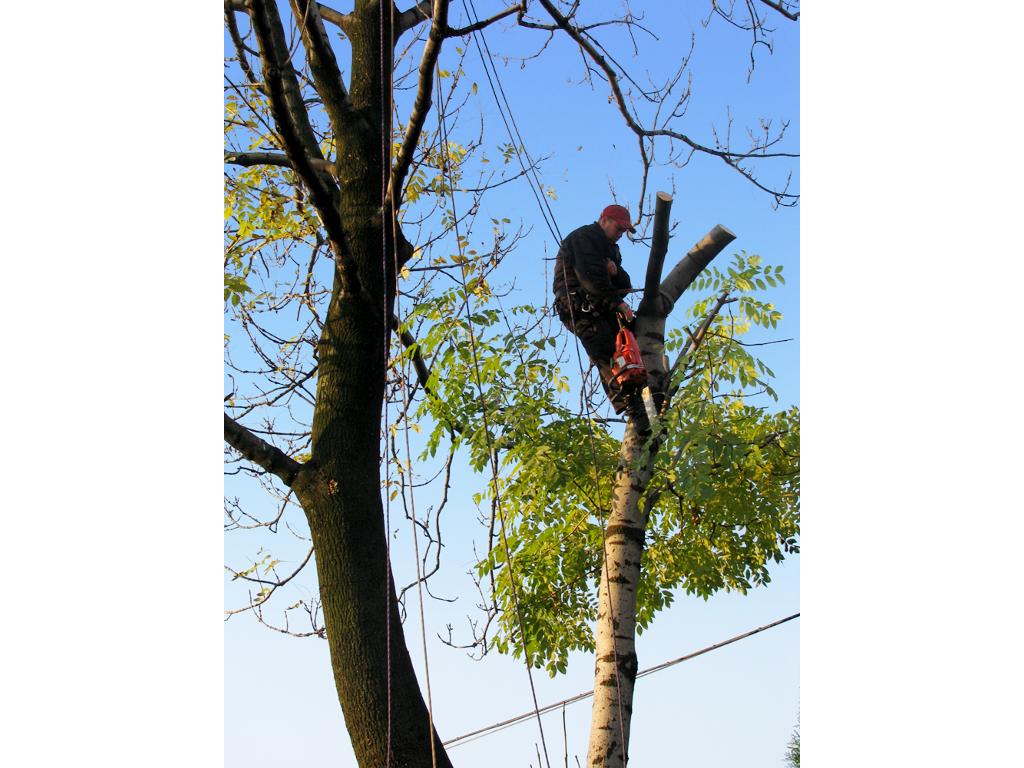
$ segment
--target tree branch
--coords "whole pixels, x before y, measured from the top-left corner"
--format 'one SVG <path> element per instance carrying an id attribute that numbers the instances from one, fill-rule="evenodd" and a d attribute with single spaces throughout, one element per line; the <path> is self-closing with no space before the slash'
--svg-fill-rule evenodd
<path id="1" fill-rule="evenodd" d="M 319 13 L 319 4 L 311 0 L 290 0 L 293 12 L 299 27 L 310 69 L 316 89 L 320 96 L 336 137 L 343 137 L 345 124 L 359 118 L 352 105 L 335 56 Z"/>
<path id="2" fill-rule="evenodd" d="M 524 5 L 520 3 L 512 6 L 496 14 L 489 18 L 461 28 L 448 28 L 445 33 L 445 37 L 454 37 L 463 36 L 483 29 L 490 25 L 515 13 L 521 13 L 525 11 Z"/>
<path id="3" fill-rule="evenodd" d="M 258 40 L 264 78 L 266 82 L 273 116 L 287 153 L 295 170 L 310 191 L 311 199 L 324 225 L 345 291 L 354 294 L 361 294 L 361 285 L 356 267 L 350 253 L 345 230 L 338 204 L 339 193 L 335 179 L 317 170 L 312 162 L 324 159 L 311 126 L 289 55 L 283 26 L 274 0 L 250 0 L 252 24 Z"/>
<path id="4" fill-rule="evenodd" d="M 256 436 L 225 413 L 224 418 L 224 431 L 225 441 L 247 459 L 282 480 L 286 486 L 291 487 L 303 466 L 274 446 Z"/>
<path id="5" fill-rule="evenodd" d="M 415 337 L 407 330 L 400 330 L 401 324 L 397 316 L 392 314 L 391 320 L 393 329 L 399 333 L 399 338 L 406 349 L 412 349 L 412 362 L 417 375 L 417 385 L 422 385 L 423 389 L 430 397 L 438 398 L 437 394 L 428 385 L 430 371 L 421 354 Z M 464 434 L 464 427 L 457 422 L 446 419 L 449 429 L 460 434 Z M 415 386 L 407 397 L 410 405 L 416 391 Z"/>
<path id="6" fill-rule="evenodd" d="M 737 237 L 729 230 L 721 225 L 717 225 L 693 246 L 684 258 L 680 260 L 662 283 L 655 298 L 650 303 L 648 311 L 667 317 L 679 297 L 713 258 Z"/>
<path id="7" fill-rule="evenodd" d="M 413 28 L 423 21 L 431 17 L 432 13 L 432 0 L 421 0 L 405 11 L 401 12 L 396 16 L 395 21 L 394 39 L 398 40 L 401 36 L 405 32 Z"/>
<path id="8" fill-rule="evenodd" d="M 448 0 L 434 0 L 432 15 L 432 23 L 419 68 L 419 80 L 417 93 L 409 119 L 403 143 L 391 173 L 386 198 L 393 210 L 397 210 L 401 205 L 400 192 L 412 161 L 413 154 L 432 104 L 432 95 L 434 70 L 443 42 L 447 22 Z"/>
<path id="9" fill-rule="evenodd" d="M 668 193 L 659 191 L 656 195 L 656 203 L 653 226 L 651 248 L 645 280 L 643 299 L 641 303 L 642 307 L 650 306 L 655 299 L 661 282 L 661 277 L 669 239 L 669 217 L 672 201 L 672 197 Z"/>
<path id="10" fill-rule="evenodd" d="M 695 352 L 708 333 L 708 329 L 725 304 L 737 301 L 737 299 L 729 296 L 728 292 L 724 292 L 718 298 L 715 304 L 709 311 L 695 334 L 690 334 L 691 342 L 680 354 L 670 368 L 668 375 L 668 381 L 672 378 L 681 365 Z M 678 383 L 671 387 L 666 396 L 665 403 L 668 404 L 678 388 Z"/>
<path id="11" fill-rule="evenodd" d="M 240 3 L 234 0 L 225 0 L 225 20 L 239 59 L 239 63 L 250 83 L 264 93 L 265 89 L 256 77 L 249 63 L 246 53 L 249 50 L 241 37 L 234 14 L 238 12 L 248 13 L 248 6 L 244 3 Z"/>
<path id="12" fill-rule="evenodd" d="M 287 155 L 281 153 L 265 152 L 225 152 L 223 161 L 227 164 L 249 167 L 260 165 L 270 165 L 289 168 L 294 168 L 292 161 Z M 310 164 L 316 169 L 325 173 L 333 173 L 336 166 L 325 159 L 311 159 Z"/>
<path id="13" fill-rule="evenodd" d="M 772 0 L 761 0 L 762 3 L 772 8 L 790 20 L 796 21 L 800 15 L 799 11 L 792 13 L 786 8 L 782 2 L 772 2 Z"/>
<path id="14" fill-rule="evenodd" d="M 630 130 L 640 137 L 663 136 L 680 141 L 697 151 L 720 158 L 759 188 L 774 196 L 778 203 L 788 200 L 794 205 L 799 195 L 771 189 L 758 182 L 752 174 L 739 166 L 740 161 L 746 159 L 760 159 L 778 157 L 799 157 L 797 153 L 770 153 L 764 151 L 765 147 L 749 152 L 734 152 L 728 149 L 718 149 L 698 143 L 685 134 L 667 129 L 646 129 L 639 124 L 631 112 L 619 84 L 619 78 L 615 69 L 584 34 L 570 23 L 569 19 L 561 14 L 550 0 L 538 0 L 562 30 L 569 35 L 602 71 L 607 79 L 612 90 L 613 97 Z"/>
<path id="15" fill-rule="evenodd" d="M 392 315 L 391 320 L 393 329 L 399 333 L 400 340 L 406 349 L 413 349 L 412 358 L 413 365 L 418 377 L 420 383 L 428 394 L 433 394 L 429 387 L 427 386 L 430 373 L 428 368 L 421 354 L 415 337 L 407 330 L 401 330 L 401 323 L 396 315 Z"/>
<path id="16" fill-rule="evenodd" d="M 348 26 L 351 20 L 351 16 L 340 12 L 323 4 L 317 3 L 318 11 L 321 18 L 334 24 L 340 28 L 347 36 L 348 33 Z"/>

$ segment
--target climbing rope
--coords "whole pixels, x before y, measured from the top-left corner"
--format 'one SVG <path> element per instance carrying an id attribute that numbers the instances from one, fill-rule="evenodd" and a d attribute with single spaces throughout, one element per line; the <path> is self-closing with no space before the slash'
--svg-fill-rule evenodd
<path id="1" fill-rule="evenodd" d="M 394 4 L 390 3 L 389 17 L 385 20 L 382 2 L 380 8 L 381 88 L 387 91 L 386 98 L 381 98 L 382 138 L 382 238 L 384 246 L 385 285 L 384 302 L 385 342 L 390 353 L 390 314 L 387 307 L 387 295 L 390 284 L 387 278 L 387 229 L 390 224 L 395 297 L 395 316 L 401 318 L 401 292 L 398 285 L 399 273 L 397 238 L 397 210 L 393 204 L 389 205 L 387 191 L 393 162 L 390 120 L 394 114 L 394 66 L 385 66 L 385 51 L 391 57 L 390 48 L 386 47 L 385 28 L 394 31 Z M 425 682 L 427 691 L 428 729 L 432 768 L 436 768 L 437 761 L 428 652 L 425 625 L 425 615 L 415 501 L 408 419 L 409 397 L 407 385 L 408 362 L 403 353 L 403 364 L 399 375 L 403 400 L 403 430 L 406 454 L 405 469 L 409 489 L 410 519 L 413 540 Z M 391 757 L 390 615 L 390 589 L 385 596 L 388 603 L 388 767 Z M 387 513 L 388 565 L 390 569 L 390 525 Z M 387 439 L 390 428 L 385 421 Z M 389 505 L 390 493 L 386 492 Z M 389 221 L 383 220 L 387 213 Z"/>
<path id="2" fill-rule="evenodd" d="M 381 105 L 381 155 L 382 271 L 383 301 L 382 305 L 385 384 L 390 357 L 390 316 L 388 305 L 387 233 L 383 219 L 387 201 L 387 191 L 391 163 L 389 118 L 391 108 L 385 113 L 384 103 L 392 104 L 393 94 L 385 95 L 385 48 L 383 3 L 380 5 L 380 27 Z M 391 768 L 392 752 L 392 692 L 391 669 L 391 592 L 390 465 L 387 449 L 389 430 L 389 399 L 385 388 L 384 399 L 384 426 L 382 459 L 385 465 L 385 539 L 386 555 L 384 567 L 384 599 L 386 619 L 386 630 L 385 634 L 387 723 L 385 768 Z"/>

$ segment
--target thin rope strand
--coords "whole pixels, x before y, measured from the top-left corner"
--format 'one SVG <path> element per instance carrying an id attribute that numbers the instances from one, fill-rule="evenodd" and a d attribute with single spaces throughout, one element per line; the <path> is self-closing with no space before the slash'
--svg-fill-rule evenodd
<path id="1" fill-rule="evenodd" d="M 425 624 L 425 612 L 423 592 L 423 580 L 420 559 L 411 458 L 411 451 L 409 435 L 409 399 L 407 379 L 408 375 L 408 359 L 403 352 L 403 365 L 401 379 L 404 418 L 403 422 L 406 453 L 406 463 L 409 485 L 411 520 L 419 604 L 421 636 L 424 664 L 424 670 L 427 694 L 428 721 L 432 768 L 436 768 L 437 760 L 432 702 L 432 695 L 429 662 Z M 399 273 L 397 238 L 397 209 L 392 205 L 390 211 L 390 219 L 395 280 L 395 315 L 401 318 L 401 292 L 398 285 Z M 394 111 L 394 68 L 392 64 L 389 74 L 389 116 Z M 388 176 L 392 165 L 392 144 L 389 136 L 388 145 Z M 394 2 L 390 4 L 390 29 L 394 30 Z M 397 189 L 393 193 L 397 197 Z"/>
<path id="2" fill-rule="evenodd" d="M 453 227 L 460 256 L 460 274 L 465 300 L 466 316 L 475 375 L 475 381 L 479 395 L 484 429 L 492 472 L 492 487 L 501 524 L 501 538 L 509 571 L 509 577 L 521 639 L 530 688 L 535 710 L 538 706 L 535 685 L 533 680 L 520 604 L 514 576 L 513 559 L 507 542 L 506 523 L 497 476 L 496 455 L 491 441 L 486 402 L 483 392 L 470 307 L 470 294 L 466 280 L 466 265 L 461 238 L 458 228 L 458 218 L 455 206 L 454 189 L 449 175 L 449 197 L 452 207 Z M 441 135 L 442 163 L 442 174 L 446 173 L 448 140 L 440 79 L 438 75 L 437 80 L 439 130 Z M 550 762 L 542 722 L 537 711 L 537 722 L 546 764 L 550 768 Z"/>
<path id="3" fill-rule="evenodd" d="M 381 164 L 382 266 L 383 304 L 382 311 L 384 327 L 385 380 L 384 405 L 385 418 L 384 427 L 384 459 L 386 469 L 385 502 L 385 533 L 386 557 L 384 579 L 384 596 L 386 615 L 386 663 L 387 739 L 385 768 L 390 768 L 392 757 L 392 692 L 391 669 L 391 593 L 390 460 L 387 454 L 387 447 L 389 431 L 389 400 L 386 389 L 388 364 L 390 360 L 390 315 L 388 308 L 387 234 L 383 219 L 386 208 L 387 188 L 391 162 L 390 155 L 390 132 L 388 128 L 389 111 L 384 111 L 384 102 L 392 102 L 391 98 L 385 99 L 384 88 L 385 77 L 384 64 L 385 58 L 384 19 L 383 4 L 380 8 L 381 119 Z"/>

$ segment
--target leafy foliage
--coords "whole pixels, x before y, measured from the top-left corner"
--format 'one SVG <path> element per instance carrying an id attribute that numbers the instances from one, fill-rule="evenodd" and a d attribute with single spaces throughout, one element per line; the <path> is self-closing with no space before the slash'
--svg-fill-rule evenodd
<path id="1" fill-rule="evenodd" d="M 520 306 L 504 312 L 489 305 L 492 298 L 477 275 L 466 280 L 468 290 L 453 289 L 419 303 L 415 314 L 421 321 L 419 350 L 434 361 L 430 385 L 436 395 L 423 401 L 419 416 L 435 420 L 423 460 L 448 436 L 469 451 L 471 465 L 489 476 L 492 449 L 499 458 L 497 474 L 475 501 L 491 505 L 493 533 L 488 554 L 477 566 L 477 575 L 495 594 L 500 610 L 491 646 L 503 653 L 521 654 L 520 615 L 530 663 L 553 674 L 565 671 L 570 651 L 592 650 L 602 547 L 602 521 L 607 515 L 620 442 L 609 429 L 564 405 L 568 383 L 555 357 L 556 339 L 536 332 L 544 318 L 536 307 Z M 647 494 L 651 509 L 638 602 L 638 629 L 642 632 L 671 601 L 676 588 L 707 598 L 721 589 L 743 591 L 770 581 L 768 566 L 799 550 L 799 411 L 795 408 L 772 410 L 771 370 L 742 344 L 754 328 L 773 328 L 781 315 L 758 293 L 782 280 L 780 269 L 762 265 L 759 257 L 739 254 L 725 271 L 712 270 L 698 283 L 705 293 L 695 300 L 689 315 L 700 319 L 717 296 L 727 291 L 736 298 L 736 311 L 718 314 L 697 354 L 678 367 L 672 382 L 679 389 L 662 422 L 668 427 Z M 691 337 L 675 329 L 668 334 L 666 349 L 679 353 Z M 502 517 L 508 541 L 501 540 Z M 467 292 L 473 309 L 467 317 Z"/>
<path id="2" fill-rule="evenodd" d="M 800 730 L 798 721 L 788 744 L 786 754 L 784 760 L 786 765 L 792 768 L 799 768 L 800 764 Z"/>

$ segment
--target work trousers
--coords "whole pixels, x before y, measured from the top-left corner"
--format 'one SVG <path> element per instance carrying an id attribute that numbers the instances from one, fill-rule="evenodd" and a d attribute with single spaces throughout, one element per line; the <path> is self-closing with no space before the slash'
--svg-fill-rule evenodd
<path id="1" fill-rule="evenodd" d="M 562 323 L 579 338 L 591 362 L 598 370 L 602 385 L 615 411 L 619 414 L 626 408 L 621 386 L 613 378 L 611 366 L 619 325 L 615 314 L 593 310 L 585 312 L 575 307 L 571 314 L 563 298 L 556 303 L 556 310 Z"/>

